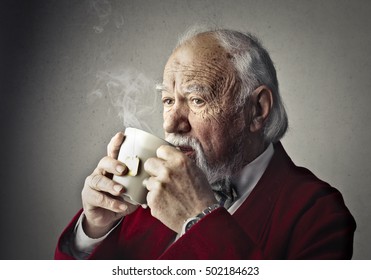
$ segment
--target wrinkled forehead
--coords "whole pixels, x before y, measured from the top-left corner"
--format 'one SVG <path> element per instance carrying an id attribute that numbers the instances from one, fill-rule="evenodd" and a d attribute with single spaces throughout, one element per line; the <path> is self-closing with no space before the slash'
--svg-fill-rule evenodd
<path id="1" fill-rule="evenodd" d="M 175 49 L 168 61 L 167 65 L 174 63 L 174 62 L 188 64 L 199 61 L 216 61 L 220 63 L 228 63 L 228 54 L 220 44 L 217 39 L 210 35 L 202 34 L 190 39 Z"/>
<path id="2" fill-rule="evenodd" d="M 228 79 L 228 76 L 233 75 L 234 69 L 229 55 L 216 39 L 210 35 L 199 35 L 196 37 L 187 41 L 176 49 L 169 58 L 164 70 L 164 81 L 175 80 L 179 82 L 188 82 L 193 80 L 193 79 L 205 81 L 207 83 L 215 83 L 221 80 Z"/>

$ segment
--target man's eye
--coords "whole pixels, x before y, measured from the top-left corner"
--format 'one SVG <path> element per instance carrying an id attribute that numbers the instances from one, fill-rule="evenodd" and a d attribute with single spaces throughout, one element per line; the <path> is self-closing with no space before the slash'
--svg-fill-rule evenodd
<path id="1" fill-rule="evenodd" d="M 174 104 L 174 100 L 170 98 L 164 98 L 163 97 L 162 102 L 164 106 L 170 106 Z"/>
<path id="2" fill-rule="evenodd" d="M 192 100 L 191 100 L 193 104 L 197 106 L 201 106 L 204 105 L 205 101 L 201 99 L 197 98 L 192 98 Z"/>

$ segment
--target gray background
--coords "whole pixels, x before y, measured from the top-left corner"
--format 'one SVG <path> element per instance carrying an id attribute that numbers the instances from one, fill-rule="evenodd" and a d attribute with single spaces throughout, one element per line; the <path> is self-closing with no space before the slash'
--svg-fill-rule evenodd
<path id="1" fill-rule="evenodd" d="M 81 205 L 80 194 L 85 177 L 91 172 L 105 152 L 107 142 L 115 132 L 122 129 L 122 124 L 106 97 L 90 103 L 88 96 L 96 85 L 96 76 L 99 71 L 115 71 L 126 68 L 134 68 L 157 80 L 161 79 L 163 66 L 179 34 L 194 22 L 252 31 L 261 38 L 276 65 L 282 94 L 289 114 L 290 130 L 282 142 L 294 161 L 309 168 L 320 177 L 339 189 L 358 224 L 355 239 L 354 259 L 371 259 L 370 186 L 370 146 L 371 132 L 369 123 L 371 78 L 371 40 L 370 23 L 371 5 L 369 1 L 132 1 L 14 1 L 0 1 L 1 57 L 1 150 L 0 183 L 1 243 L 0 258 L 5 259 L 51 259 L 58 236 Z"/>

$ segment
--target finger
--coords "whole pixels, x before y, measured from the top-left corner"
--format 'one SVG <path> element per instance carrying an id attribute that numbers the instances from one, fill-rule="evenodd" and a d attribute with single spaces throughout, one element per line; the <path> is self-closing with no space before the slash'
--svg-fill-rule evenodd
<path id="1" fill-rule="evenodd" d="M 95 190 L 91 190 L 90 192 L 85 195 L 84 200 L 86 207 L 93 208 L 97 208 L 95 207 L 101 208 L 112 211 L 112 212 L 121 213 L 127 210 L 128 206 L 124 201 L 119 198 L 110 196 L 109 194 L 102 192 L 97 191 Z"/>
<path id="2" fill-rule="evenodd" d="M 125 175 L 128 171 L 128 169 L 126 165 L 118 160 L 108 156 L 104 157 L 103 157 L 98 164 L 97 168 L 97 172 L 104 174 L 104 173 L 100 172 L 103 170 L 111 174 L 120 175 Z"/>
<path id="3" fill-rule="evenodd" d="M 107 155 L 113 158 L 117 159 L 120 149 L 125 137 L 123 133 L 122 132 L 118 132 L 110 141 L 107 147 Z"/>
<path id="4" fill-rule="evenodd" d="M 171 161 L 180 157 L 183 157 L 184 154 L 178 149 L 175 147 L 167 145 L 162 145 L 157 149 L 156 154 L 158 158 L 168 161 Z"/>
<path id="5" fill-rule="evenodd" d="M 156 203 L 157 205 L 156 201 L 158 200 L 158 194 L 156 192 L 150 191 L 147 194 L 146 199 L 148 207 L 151 209 L 151 215 L 155 217 L 155 212 L 154 214 Z"/>
<path id="6" fill-rule="evenodd" d="M 91 189 L 97 191 L 109 193 L 112 195 L 117 196 L 121 195 L 125 190 L 124 186 L 121 185 L 115 182 L 103 175 L 99 173 L 94 173 L 92 174 L 86 178 L 85 183 L 84 189 L 90 188 Z"/>
<path id="7" fill-rule="evenodd" d="M 149 178 L 143 181 L 144 186 L 146 187 L 148 191 L 161 191 L 162 187 L 163 189 L 163 184 L 158 180 L 154 177 L 149 177 Z"/>
<path id="8" fill-rule="evenodd" d="M 157 177 L 158 176 L 161 174 L 167 173 L 168 172 L 165 167 L 164 164 L 165 164 L 163 160 L 158 158 L 150 158 L 145 161 L 144 166 L 143 166 L 145 171 L 151 176 Z"/>

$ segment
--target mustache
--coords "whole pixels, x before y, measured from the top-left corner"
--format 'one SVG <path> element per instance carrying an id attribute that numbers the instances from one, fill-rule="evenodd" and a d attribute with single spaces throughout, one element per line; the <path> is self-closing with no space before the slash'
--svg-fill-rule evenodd
<path id="1" fill-rule="evenodd" d="M 200 141 L 196 138 L 191 136 L 187 136 L 175 134 L 168 134 L 165 139 L 168 142 L 175 146 L 189 146 L 196 151 L 203 151 L 202 148 Z"/>
<path id="2" fill-rule="evenodd" d="M 221 165 L 214 165 L 209 162 L 203 149 L 201 143 L 197 138 L 190 136 L 181 135 L 172 133 L 173 134 L 167 134 L 165 138 L 168 142 L 177 147 L 185 146 L 190 147 L 194 150 L 195 154 L 192 158 L 197 166 L 204 172 L 210 184 L 211 184 L 221 179 L 226 179 L 228 176 L 225 164 Z"/>

